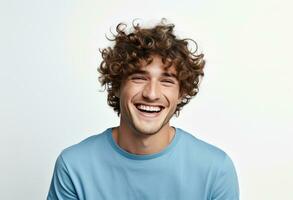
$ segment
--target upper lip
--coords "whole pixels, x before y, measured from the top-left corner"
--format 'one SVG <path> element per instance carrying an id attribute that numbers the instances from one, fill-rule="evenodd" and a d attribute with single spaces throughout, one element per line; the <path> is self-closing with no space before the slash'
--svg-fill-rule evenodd
<path id="1" fill-rule="evenodd" d="M 133 104 L 136 106 L 141 105 L 143 105 L 153 107 L 160 107 L 162 109 L 166 107 L 161 104 L 151 104 L 143 102 L 137 102 Z"/>

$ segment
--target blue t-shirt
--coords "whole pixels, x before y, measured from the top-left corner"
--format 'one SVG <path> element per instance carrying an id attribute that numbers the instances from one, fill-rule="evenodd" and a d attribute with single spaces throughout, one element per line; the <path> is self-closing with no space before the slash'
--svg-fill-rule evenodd
<path id="1" fill-rule="evenodd" d="M 92 136 L 77 144 L 63 150 L 57 159 L 51 184 L 47 200 L 155 200 L 239 200 L 239 195 L 238 182 L 236 172 L 232 162 L 225 152 L 216 147 L 206 143 L 196 138 L 192 135 L 176 127 L 176 132 L 175 136 L 169 145 L 159 153 L 144 155 L 140 155 L 132 154 L 124 150 L 117 145 L 112 136 L 112 129 L 108 129 L 100 134 Z"/>

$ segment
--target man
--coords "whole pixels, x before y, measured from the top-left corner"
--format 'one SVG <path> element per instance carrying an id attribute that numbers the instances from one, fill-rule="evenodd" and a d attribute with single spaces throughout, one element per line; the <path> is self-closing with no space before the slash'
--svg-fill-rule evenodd
<path id="1" fill-rule="evenodd" d="M 179 111 L 191 98 L 197 94 L 200 78 L 204 75 L 203 70 L 205 64 L 202 53 L 198 55 L 187 48 L 188 42 L 193 40 L 179 39 L 173 33 L 174 25 L 162 22 L 152 28 L 142 28 L 138 25 L 133 25 L 133 31 L 127 34 L 125 24 L 119 24 L 116 29 L 117 33 L 114 37 L 114 47 L 105 48 L 101 51 L 103 60 L 99 68 L 101 84 L 107 87 L 108 95 L 108 104 L 120 115 L 120 125 L 88 138 L 83 141 L 64 150 L 57 159 L 47 200 L 96 200 L 100 199 L 113 200 L 238 200 L 239 196 L 237 176 L 231 159 L 221 150 L 198 139 L 181 129 L 170 126 L 170 119 L 175 114 L 179 115 Z"/>

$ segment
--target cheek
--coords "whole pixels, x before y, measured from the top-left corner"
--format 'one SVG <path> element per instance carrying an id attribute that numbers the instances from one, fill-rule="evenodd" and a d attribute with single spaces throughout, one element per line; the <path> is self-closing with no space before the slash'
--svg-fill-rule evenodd
<path id="1" fill-rule="evenodd" d="M 127 92 L 131 93 L 133 95 L 140 92 L 144 90 L 145 86 L 145 84 L 140 83 L 142 84 L 130 83 L 129 83 L 125 89 L 127 90 Z"/>
<path id="2" fill-rule="evenodd" d="M 126 85 L 122 90 L 120 94 L 120 98 L 121 96 L 124 102 L 128 102 L 130 101 L 137 96 L 140 92 L 141 91 L 139 87 L 135 87 Z"/>
<path id="3" fill-rule="evenodd" d="M 179 92 L 179 90 L 173 89 L 171 90 L 165 90 L 165 94 L 168 98 L 169 100 L 173 102 L 174 101 L 176 101 L 177 102 L 180 97 Z"/>

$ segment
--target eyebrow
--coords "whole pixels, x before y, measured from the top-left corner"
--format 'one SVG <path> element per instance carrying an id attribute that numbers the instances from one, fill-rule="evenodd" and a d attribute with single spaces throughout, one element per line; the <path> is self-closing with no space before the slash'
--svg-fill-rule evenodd
<path id="1" fill-rule="evenodd" d="M 174 73 L 168 72 L 164 72 L 163 71 L 162 76 L 169 77 L 177 79 L 177 75 Z M 138 74 L 148 74 L 148 72 L 144 70 L 139 70 L 141 69 L 137 70 L 136 70 L 129 74 L 129 75 Z"/>
<path id="2" fill-rule="evenodd" d="M 143 70 L 138 70 L 140 69 L 136 70 L 130 73 L 129 75 L 138 74 L 147 74 L 147 72 Z"/>
<path id="3" fill-rule="evenodd" d="M 176 74 L 169 72 L 165 72 L 161 75 L 168 77 L 173 77 L 173 78 L 177 79 L 177 78 Z"/>

